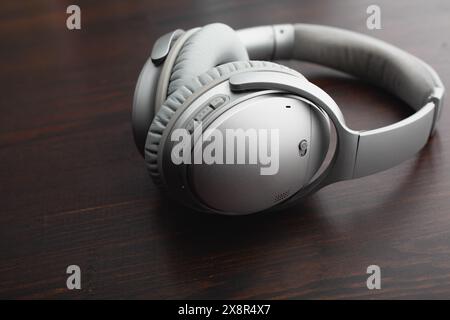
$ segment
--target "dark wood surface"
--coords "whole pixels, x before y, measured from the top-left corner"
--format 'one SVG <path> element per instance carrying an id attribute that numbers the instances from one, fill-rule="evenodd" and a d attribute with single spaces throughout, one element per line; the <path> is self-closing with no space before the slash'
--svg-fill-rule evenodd
<path id="1" fill-rule="evenodd" d="M 82 31 L 66 30 L 66 8 L 73 1 L 1 1 L 0 8 L 0 284 L 0 298 L 281 298 L 329 299 L 336 298 L 450 298 L 450 112 L 444 110 L 437 134 L 418 156 L 392 169 L 370 177 L 329 186 L 288 211 L 235 218 L 200 214 L 181 207 L 160 193 L 147 175 L 144 163 L 133 143 L 130 115 L 134 86 L 141 68 L 158 36 L 176 28 L 188 28 L 219 21 L 237 28 L 271 23 L 302 22 L 332 25 L 362 32 L 393 43 L 427 61 L 437 70 L 445 83 L 450 84 L 450 1 L 377 1 L 382 10 L 382 30 L 367 30 L 366 25 L 366 7 L 374 1 L 179 1 L 75 1 L 82 9 Z M 357 129 L 372 128 L 394 122 L 409 114 L 409 109 L 390 95 L 338 73 L 297 63 L 290 63 L 331 95 L 342 108 L 350 126 Z M 82 290 L 66 290 L 66 266 L 78 264 L 82 271 Z M 380 265 L 382 272 L 382 290 L 366 289 L 366 267 L 372 264 Z"/>

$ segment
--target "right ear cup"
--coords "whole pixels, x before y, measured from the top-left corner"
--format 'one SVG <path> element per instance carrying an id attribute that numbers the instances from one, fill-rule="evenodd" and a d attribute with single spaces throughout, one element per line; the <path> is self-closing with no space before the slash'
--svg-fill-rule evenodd
<path id="1" fill-rule="evenodd" d="M 203 87 L 209 85 L 214 81 L 219 82 L 227 80 L 233 74 L 248 70 L 284 71 L 295 75 L 299 77 L 303 77 L 301 74 L 287 67 L 275 63 L 263 61 L 236 61 L 212 68 L 199 76 L 193 78 L 188 82 L 180 87 L 169 96 L 156 115 L 152 123 L 148 132 L 145 149 L 145 158 L 148 170 L 155 183 L 160 184 L 160 174 L 158 166 L 158 156 L 160 147 L 160 143 L 165 130 L 167 130 L 170 121 L 176 112 L 182 113 L 189 105 L 185 103 L 188 98 Z"/>
<path id="2" fill-rule="evenodd" d="M 273 174 L 261 175 L 258 166 L 220 165 L 211 165 L 205 164 L 178 166 L 171 162 L 171 152 L 174 145 L 169 136 L 176 128 L 188 128 L 190 121 L 188 117 L 202 113 L 207 106 L 203 106 L 202 102 L 218 93 L 218 87 L 227 88 L 227 82 L 232 75 L 245 71 L 268 72 L 275 74 L 286 73 L 304 79 L 302 75 L 284 66 L 269 62 L 259 61 L 238 61 L 218 66 L 195 78 L 175 91 L 166 101 L 156 116 L 150 128 L 146 141 L 145 158 L 148 170 L 154 181 L 158 184 L 163 181 L 172 196 L 180 202 L 199 210 L 233 214 L 246 214 L 271 208 L 294 194 L 309 183 L 312 176 L 317 172 L 326 154 L 329 138 L 328 117 L 321 110 L 297 97 L 282 92 L 264 93 L 253 98 L 243 99 L 230 96 L 229 104 L 241 101 L 229 109 L 226 103 L 209 113 L 210 126 L 205 128 L 216 128 L 230 119 L 233 123 L 228 122 L 220 130 L 227 128 L 258 129 L 274 128 L 280 132 L 279 159 L 274 162 L 277 169 Z M 306 145 L 302 155 L 299 143 L 306 139 Z M 226 94 L 230 94 L 229 89 L 225 89 Z"/>
<path id="3" fill-rule="evenodd" d="M 180 87 L 189 83 L 197 76 L 204 73 L 212 68 L 229 62 L 238 61 L 248 61 L 249 57 L 245 47 L 234 30 L 225 24 L 215 23 L 203 27 L 187 39 L 177 57 L 171 73 L 167 94 L 167 97 L 174 92 Z"/>

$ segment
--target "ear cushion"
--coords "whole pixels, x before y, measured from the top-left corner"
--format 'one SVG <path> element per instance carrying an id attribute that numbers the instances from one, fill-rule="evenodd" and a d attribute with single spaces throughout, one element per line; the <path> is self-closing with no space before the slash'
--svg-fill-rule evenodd
<path id="1" fill-rule="evenodd" d="M 244 45 L 240 40 L 236 32 L 227 25 L 219 23 L 214 23 L 203 27 L 187 39 L 177 56 L 176 60 L 172 69 L 167 95 L 168 96 L 182 86 L 187 84 L 195 77 L 207 71 L 213 67 L 234 61 L 248 61 L 249 59 L 247 51 Z"/>
<path id="2" fill-rule="evenodd" d="M 220 82 L 219 78 L 224 80 L 233 74 L 250 69 L 275 71 L 283 71 L 303 77 L 301 74 L 287 67 L 275 63 L 263 61 L 239 61 L 232 62 L 213 68 L 197 77 L 193 78 L 190 82 L 180 87 L 173 93 L 169 96 L 154 118 L 147 135 L 145 150 L 145 158 L 147 167 L 151 176 L 156 183 L 160 183 L 160 175 L 158 169 L 158 150 L 163 133 L 172 117 L 177 111 L 191 95 L 201 88 L 216 80 Z"/>

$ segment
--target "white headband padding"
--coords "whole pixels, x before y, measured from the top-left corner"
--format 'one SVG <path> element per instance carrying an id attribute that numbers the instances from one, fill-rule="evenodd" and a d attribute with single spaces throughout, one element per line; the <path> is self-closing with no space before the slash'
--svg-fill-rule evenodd
<path id="1" fill-rule="evenodd" d="M 331 27 L 305 24 L 294 24 L 295 38 L 292 58 L 315 63 L 337 69 L 368 81 L 387 90 L 400 98 L 416 110 L 420 109 L 426 102 L 436 86 L 436 81 L 423 62 L 410 54 L 385 42 L 354 32 Z"/>

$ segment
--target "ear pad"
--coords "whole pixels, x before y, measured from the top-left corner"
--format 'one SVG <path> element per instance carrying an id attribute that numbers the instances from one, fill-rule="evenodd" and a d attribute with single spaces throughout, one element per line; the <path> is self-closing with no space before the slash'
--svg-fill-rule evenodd
<path id="1" fill-rule="evenodd" d="M 167 96 L 173 93 L 180 87 L 189 83 L 192 79 L 214 67 L 233 61 L 248 61 L 249 57 L 245 47 L 234 30 L 225 24 L 215 23 L 203 27 L 187 39 L 177 57 L 171 73 Z"/>
<path id="2" fill-rule="evenodd" d="M 223 78 L 227 78 L 235 73 L 249 69 L 286 71 L 297 75 L 303 77 L 301 74 L 287 67 L 275 63 L 263 61 L 239 61 L 229 63 L 213 68 L 197 77 L 195 77 L 172 93 L 161 107 L 153 121 L 148 132 L 145 149 L 145 159 L 150 174 L 156 183 L 160 183 L 160 176 L 157 163 L 159 146 L 162 135 L 172 117 L 188 98 L 196 91 L 214 81 Z"/>

